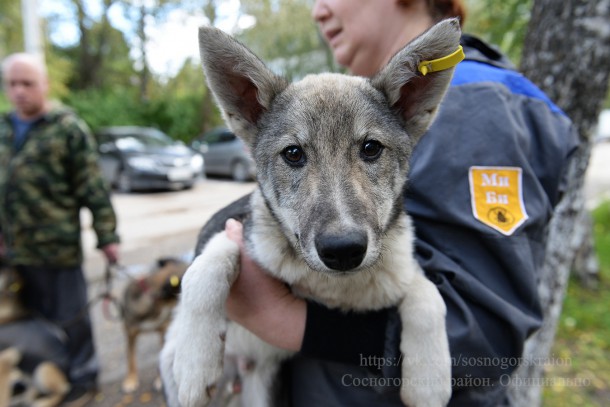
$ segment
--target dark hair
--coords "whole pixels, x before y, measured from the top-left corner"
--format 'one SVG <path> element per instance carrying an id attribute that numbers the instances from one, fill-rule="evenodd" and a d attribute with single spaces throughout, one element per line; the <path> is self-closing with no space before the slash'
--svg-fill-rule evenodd
<path id="1" fill-rule="evenodd" d="M 460 21 L 460 25 L 463 26 L 465 22 L 466 16 L 466 8 L 462 0 L 428 0 L 428 6 L 432 16 L 435 20 L 439 21 L 446 18 L 458 17 Z"/>
<path id="2" fill-rule="evenodd" d="M 463 0 L 427 0 L 426 3 L 428 10 L 434 21 L 437 22 L 447 18 L 457 17 L 460 21 L 460 25 L 463 26 L 465 22 L 467 12 Z M 411 4 L 416 0 L 399 0 L 399 4 L 407 5 Z"/>

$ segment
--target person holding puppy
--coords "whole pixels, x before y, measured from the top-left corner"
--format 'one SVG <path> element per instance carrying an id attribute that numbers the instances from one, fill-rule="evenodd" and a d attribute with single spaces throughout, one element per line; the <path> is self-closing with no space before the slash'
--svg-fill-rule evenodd
<path id="1" fill-rule="evenodd" d="M 429 279 L 436 284 L 447 305 L 447 329 L 453 361 L 453 394 L 450 406 L 508 406 L 507 385 L 520 360 L 525 340 L 541 325 L 542 317 L 537 291 L 537 274 L 543 264 L 547 227 L 565 185 L 564 175 L 570 157 L 577 146 L 577 137 L 571 122 L 537 87 L 520 75 L 502 54 L 475 37 L 464 35 L 461 41 L 467 58 L 457 66 L 451 87 L 433 125 L 414 150 L 405 198 L 405 209 L 412 217 L 416 233 L 415 256 Z M 287 287 L 261 271 L 242 249 L 241 272 L 233 287 L 227 305 L 229 317 L 273 345 L 300 352 L 284 370 L 290 406 L 399 406 L 398 388 L 392 378 L 400 377 L 399 322 L 394 309 L 347 315 L 295 297 Z M 317 0 L 312 14 L 337 61 L 355 75 L 374 76 L 400 48 L 443 18 L 459 17 L 463 23 L 467 14 L 461 0 L 365 0 L 355 3 L 349 0 Z M 241 243 L 241 224 L 229 220 L 225 229 L 231 238 Z"/>
<path id="2" fill-rule="evenodd" d="M 85 123 L 67 108 L 56 106 L 47 99 L 48 83 L 46 68 L 41 60 L 30 54 L 21 53 L 8 56 L 2 64 L 2 77 L 5 91 L 15 110 L 0 116 L 0 246 L 0 252 L 20 274 L 24 280 L 23 299 L 24 305 L 46 319 L 63 327 L 67 335 L 67 349 L 69 356 L 68 376 L 73 388 L 65 401 L 80 405 L 92 397 L 96 385 L 98 370 L 91 325 L 87 310 L 87 288 L 81 264 L 82 260 L 80 210 L 84 206 L 92 210 L 93 226 L 98 238 L 98 245 L 109 262 L 114 263 L 118 260 L 119 239 L 116 233 L 116 217 L 110 201 L 108 189 L 98 167 L 96 144 Z"/>

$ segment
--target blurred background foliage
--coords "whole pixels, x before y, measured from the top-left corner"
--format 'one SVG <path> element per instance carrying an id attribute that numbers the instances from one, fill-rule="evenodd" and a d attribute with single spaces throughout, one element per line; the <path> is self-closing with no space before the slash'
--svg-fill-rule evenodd
<path id="1" fill-rule="evenodd" d="M 126 124 L 154 125 L 177 139 L 188 141 L 202 132 L 221 124 L 222 120 L 209 94 L 197 60 L 188 59 L 174 77 L 166 78 L 152 73 L 146 61 L 147 25 L 158 24 L 164 21 L 172 10 L 181 9 L 187 12 L 202 11 L 212 25 L 216 22 L 219 10 L 227 0 L 153 0 L 149 1 L 129 0 L 57 0 L 63 7 L 43 18 L 44 50 L 52 82 L 52 96 L 73 107 L 94 129 L 102 126 Z M 321 39 L 310 16 L 314 0 L 241 0 L 239 14 L 253 17 L 256 23 L 245 29 L 235 29 L 234 34 L 257 53 L 275 71 L 293 80 L 313 72 L 341 70 L 333 61 L 332 55 Z M 498 46 L 517 64 L 529 14 L 531 0 L 466 0 L 470 12 L 466 22 L 466 30 L 480 36 Z M 0 59 L 9 53 L 24 50 L 20 0 L 0 0 Z M 72 24 L 79 39 L 72 45 L 60 45 L 52 41 L 59 30 L 65 29 L 66 24 Z M 111 10 L 121 13 L 125 20 L 131 22 L 129 28 L 112 26 Z M 0 99 L 0 111 L 9 107 L 3 95 Z M 98 3 L 96 13 L 91 11 L 91 1 Z"/>
<path id="2" fill-rule="evenodd" d="M 519 62 L 532 4 L 532 0 L 505 0 L 501 1 L 491 0 L 465 0 L 469 12 L 466 20 L 465 31 L 475 34 L 489 43 L 498 46 L 517 66 Z"/>
<path id="3" fill-rule="evenodd" d="M 588 407 L 607 406 L 610 398 L 610 315 L 608 311 L 608 293 L 610 289 L 610 201 L 604 201 L 592 211 L 594 240 L 600 270 L 598 283 L 594 287 L 590 287 L 578 280 L 577 276 L 572 276 L 569 283 L 559 323 L 555 342 L 551 352 L 550 359 L 556 362 L 544 367 L 547 377 L 559 379 L 550 381 L 543 391 L 543 407 L 567 406 L 579 406 Z"/>

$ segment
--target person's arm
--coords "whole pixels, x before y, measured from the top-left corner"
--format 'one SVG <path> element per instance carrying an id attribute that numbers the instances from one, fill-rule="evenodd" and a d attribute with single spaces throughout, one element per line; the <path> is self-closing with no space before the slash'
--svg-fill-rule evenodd
<path id="1" fill-rule="evenodd" d="M 118 244 L 120 240 L 116 232 L 117 220 L 110 198 L 110 192 L 99 168 L 97 146 L 94 138 L 85 124 L 80 119 L 76 118 L 68 124 L 68 145 L 70 152 L 70 168 L 72 176 L 72 191 L 82 207 L 86 207 L 91 211 L 93 220 L 92 226 L 97 236 L 97 246 L 104 254 L 110 263 L 118 262 Z"/>
<path id="2" fill-rule="evenodd" d="M 110 243 L 103 246 L 100 249 L 103 253 L 110 264 L 114 264 L 118 263 L 120 247 L 118 243 Z"/>

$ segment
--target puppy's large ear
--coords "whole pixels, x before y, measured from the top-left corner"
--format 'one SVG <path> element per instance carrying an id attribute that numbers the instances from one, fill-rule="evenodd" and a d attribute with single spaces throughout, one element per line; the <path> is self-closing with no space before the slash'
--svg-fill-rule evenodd
<path id="1" fill-rule="evenodd" d="M 287 86 L 287 82 L 270 71 L 259 58 L 243 45 L 227 34 L 216 28 L 204 26 L 199 28 L 199 37 L 200 51 L 203 68 L 208 84 L 218 103 L 229 127 L 247 143 L 251 145 L 256 137 L 258 121 L 263 113 L 268 110 L 275 96 Z"/>
<path id="2" fill-rule="evenodd" d="M 408 133 L 416 140 L 424 134 L 430 125 L 445 94 L 453 74 L 454 67 L 430 72 L 422 73 L 419 69 L 420 64 L 425 61 L 430 61 L 446 57 L 454 53 L 458 49 L 461 32 L 458 19 L 449 19 L 438 23 L 397 53 L 383 69 L 371 79 L 372 85 L 384 93 L 395 113 L 403 119 Z"/>

